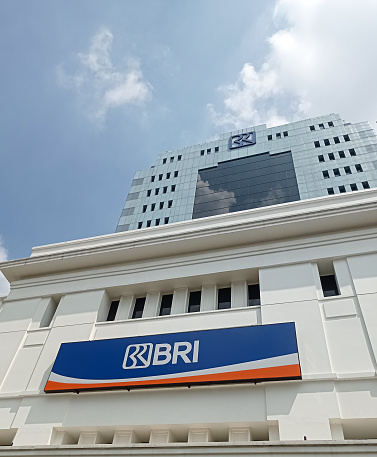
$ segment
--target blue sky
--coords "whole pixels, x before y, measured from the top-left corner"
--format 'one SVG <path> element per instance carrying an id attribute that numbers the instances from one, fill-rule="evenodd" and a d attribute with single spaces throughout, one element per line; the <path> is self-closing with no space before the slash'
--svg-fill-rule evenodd
<path id="1" fill-rule="evenodd" d="M 1 159 L 0 260 L 29 257 L 33 246 L 94 236 L 114 232 L 134 171 L 153 165 L 156 154 L 216 137 L 220 132 L 262 123 L 273 125 L 337 111 L 348 121 L 377 121 L 376 81 L 377 69 L 374 48 L 377 41 L 377 2 L 373 0 L 352 1 L 336 0 L 140 0 L 13 0 L 0 2 L 0 49 L 2 65 L 0 92 L 0 155 Z"/>

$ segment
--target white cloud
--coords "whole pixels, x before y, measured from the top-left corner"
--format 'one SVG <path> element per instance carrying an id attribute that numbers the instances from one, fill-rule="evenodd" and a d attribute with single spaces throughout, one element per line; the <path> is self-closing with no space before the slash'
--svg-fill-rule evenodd
<path id="1" fill-rule="evenodd" d="M 215 214 L 225 214 L 230 212 L 230 207 L 237 202 L 235 197 L 235 193 L 233 192 L 221 189 L 215 190 L 216 189 L 211 189 L 208 181 L 203 181 L 199 175 L 198 179 L 197 188 L 200 188 L 201 192 L 201 195 L 195 197 L 195 204 L 206 203 L 211 205 L 211 211 L 215 212 Z"/>
<path id="2" fill-rule="evenodd" d="M 6 279 L 2 273 L 0 273 L 0 297 L 3 297 L 8 295 L 10 290 L 8 281 Z M 3 246 L 1 236 L 0 237 L 0 262 L 3 262 L 7 260 L 7 252 Z"/>
<path id="3" fill-rule="evenodd" d="M 113 39 L 113 35 L 110 30 L 104 28 L 93 37 L 88 53 L 77 53 L 78 68 L 69 74 L 61 65 L 57 68 L 59 82 L 62 86 L 76 90 L 82 107 L 92 120 L 100 124 L 104 122 L 107 114 L 110 109 L 133 105 L 141 106 L 149 98 L 152 89 L 151 85 L 144 79 L 138 60 L 134 58 L 128 60 L 126 68 L 122 69 L 115 66 L 111 60 L 111 51 Z"/>
<path id="4" fill-rule="evenodd" d="M 208 108 L 215 124 L 232 128 L 238 128 L 265 122 L 271 126 L 301 118 L 336 112 L 349 121 L 376 121 L 377 99 L 374 95 L 377 76 L 377 61 L 374 57 L 374 45 L 377 41 L 377 28 L 374 21 L 377 16 L 377 2 L 373 0 L 364 0 L 360 2 L 345 2 L 341 0 L 280 0 L 275 3 L 274 22 L 281 28 L 268 39 L 270 49 L 261 68 L 257 70 L 251 62 L 245 63 L 235 83 L 219 87 L 220 92 L 224 94 L 224 110 L 218 111 L 209 103 Z"/>

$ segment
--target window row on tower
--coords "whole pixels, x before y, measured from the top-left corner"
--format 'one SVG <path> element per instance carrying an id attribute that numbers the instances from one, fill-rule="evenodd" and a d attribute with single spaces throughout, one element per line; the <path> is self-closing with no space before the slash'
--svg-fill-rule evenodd
<path id="1" fill-rule="evenodd" d="M 335 178 L 341 176 L 341 173 L 339 168 L 335 168 L 332 170 Z M 350 166 L 347 166 L 343 168 L 346 175 L 351 174 L 352 174 L 352 171 Z M 361 164 L 358 164 L 354 165 L 356 172 L 363 172 L 363 170 Z M 330 178 L 330 175 L 328 170 L 323 170 L 325 171 L 322 171 L 323 176 L 325 179 Z"/>
<path id="2" fill-rule="evenodd" d="M 170 163 L 173 163 L 175 159 L 174 155 L 173 157 L 172 155 L 170 158 Z M 182 155 L 178 155 L 177 157 L 177 161 L 181 161 L 182 157 Z M 163 158 L 162 163 L 165 164 L 167 163 L 167 158 Z"/>
<path id="3" fill-rule="evenodd" d="M 211 154 L 212 150 L 212 148 L 209 148 L 205 149 L 207 150 L 203 149 L 200 151 L 200 155 L 203 156 L 204 156 L 206 151 L 207 154 Z M 219 152 L 219 147 L 215 147 L 214 150 L 215 154 L 217 152 Z"/>
<path id="4" fill-rule="evenodd" d="M 348 186 L 350 186 L 350 190 L 353 191 L 361 190 L 361 188 L 359 189 L 357 184 L 355 183 L 353 183 Z M 344 185 L 342 185 L 338 187 L 339 193 L 346 193 L 347 191 L 346 186 Z M 369 189 L 370 187 L 368 181 L 365 181 L 361 183 L 362 189 Z M 335 189 L 331 187 L 326 189 L 329 195 L 334 195 L 335 193 Z"/>
<path id="5" fill-rule="evenodd" d="M 330 140 L 331 139 L 325 139 L 323 140 L 324 146 L 328 146 L 332 144 Z M 334 144 L 339 144 L 341 141 L 339 137 L 337 136 L 335 137 L 333 137 Z M 348 134 L 343 135 L 344 142 L 349 142 L 350 140 L 350 138 Z M 317 148 L 321 147 L 321 142 L 319 141 L 314 141 L 314 146 Z"/>
<path id="6" fill-rule="evenodd" d="M 350 156 L 355 156 L 357 155 L 355 149 L 352 148 L 348 150 Z M 338 151 L 339 158 L 346 158 L 346 155 L 344 151 L 342 150 L 343 151 Z M 329 153 L 328 156 L 329 160 L 336 160 L 335 153 Z M 325 162 L 325 156 L 323 155 L 318 155 L 318 158 L 319 162 Z"/>
<path id="7" fill-rule="evenodd" d="M 164 217 L 166 218 L 159 218 L 155 219 L 154 224 L 154 226 L 158 226 L 162 224 L 168 224 L 169 222 L 169 217 Z M 151 227 L 153 221 L 151 220 L 147 220 L 144 227 Z M 138 227 L 136 228 L 140 229 L 143 228 L 143 224 L 144 225 L 143 221 L 139 221 L 141 222 L 138 222 Z"/>
<path id="8" fill-rule="evenodd" d="M 152 191 L 154 191 L 154 195 L 159 195 L 160 191 L 160 189 L 162 189 L 162 193 L 167 193 L 168 189 L 168 186 L 166 186 L 162 188 L 148 189 L 147 191 L 147 195 L 145 196 L 149 197 L 152 195 Z M 176 185 L 174 184 L 175 185 L 171 185 L 170 191 L 173 192 L 176 190 Z"/>
<path id="9" fill-rule="evenodd" d="M 159 181 L 163 180 L 164 175 L 162 174 L 157 175 L 159 176 L 153 175 L 151 177 L 151 182 L 153 182 L 156 180 L 156 176 L 157 177 Z M 166 173 L 165 179 L 170 179 L 171 177 L 171 172 L 167 172 L 169 173 Z M 173 178 L 178 177 L 179 173 L 179 171 L 174 171 Z"/>
<path id="10" fill-rule="evenodd" d="M 318 129 L 321 130 L 325 129 L 326 128 L 324 123 L 320 123 L 319 125 L 318 123 Z M 310 131 L 314 131 L 316 130 L 316 126 L 314 125 L 310 125 L 312 126 L 309 126 Z M 331 121 L 330 121 L 327 123 L 328 127 L 334 127 L 334 123 Z"/>
<path id="11" fill-rule="evenodd" d="M 170 208 L 172 207 L 173 201 L 174 200 L 169 200 L 168 202 L 164 202 L 164 201 L 158 203 L 158 208 L 156 208 L 156 203 L 152 203 L 150 206 L 150 211 L 154 211 L 157 209 L 161 210 L 165 208 L 165 207 Z M 148 205 L 143 205 L 142 211 L 143 213 L 147 212 L 148 208 Z"/>
<path id="12" fill-rule="evenodd" d="M 288 131 L 285 131 L 282 133 L 279 132 L 275 134 L 275 138 L 278 139 L 282 138 L 283 137 L 287 137 L 288 135 Z M 268 141 L 269 141 L 273 140 L 273 136 L 274 135 L 270 134 L 268 136 Z"/>

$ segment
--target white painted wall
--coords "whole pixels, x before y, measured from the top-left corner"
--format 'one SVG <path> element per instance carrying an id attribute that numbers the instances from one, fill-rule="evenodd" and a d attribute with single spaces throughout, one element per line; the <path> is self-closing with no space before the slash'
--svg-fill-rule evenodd
<path id="1" fill-rule="evenodd" d="M 327 250 L 329 236 L 289 239 L 282 254 L 283 242 L 262 243 L 188 256 L 165 258 L 158 270 L 155 259 L 115 266 L 99 266 L 76 273 L 70 272 L 15 281 L 0 314 L 0 431 L 15 433 L 14 444 L 29 446 L 70 443 L 148 442 L 152 445 L 183 440 L 190 442 L 218 440 L 290 440 L 322 440 L 341 439 L 344 432 L 357 438 L 363 428 L 377 438 L 377 395 L 376 379 L 377 327 L 377 235 L 367 229 L 365 238 L 343 233 L 338 244 Z M 60 345 L 64 342 L 284 322 L 295 322 L 303 380 L 275 382 L 166 388 L 72 394 L 44 394 L 43 389 Z M 323 298 L 317 264 L 327 260 L 333 261 L 341 296 Z M 260 276 L 261 306 L 247 308 L 247 285 Z M 217 311 L 217 290 L 222 287 L 232 287 L 232 308 Z M 202 312 L 187 314 L 189 290 L 202 290 Z M 158 317 L 161 295 L 173 292 L 172 316 Z M 136 296 L 143 296 L 147 296 L 144 317 L 136 320 L 130 319 Z M 111 301 L 121 299 L 115 322 L 105 322 Z M 372 425 L 363 426 L 365 419 Z"/>

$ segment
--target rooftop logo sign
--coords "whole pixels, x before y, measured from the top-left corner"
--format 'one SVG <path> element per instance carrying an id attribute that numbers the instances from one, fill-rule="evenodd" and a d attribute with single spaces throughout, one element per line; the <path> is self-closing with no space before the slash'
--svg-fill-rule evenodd
<path id="1" fill-rule="evenodd" d="M 45 388 L 45 392 L 55 392 L 89 390 L 145 386 L 192 384 L 289 379 L 300 379 L 301 375 L 294 322 L 259 326 L 250 326 L 144 336 L 66 343 L 62 343 Z"/>
<path id="2" fill-rule="evenodd" d="M 250 146 L 254 145 L 256 142 L 256 135 L 255 131 L 251 131 L 251 132 L 235 135 L 231 136 L 228 143 L 229 149 L 233 149 Z"/>

